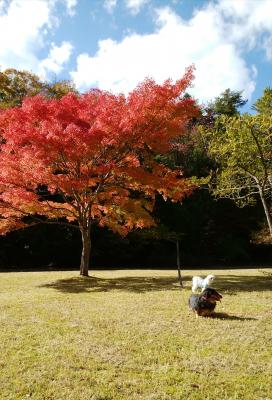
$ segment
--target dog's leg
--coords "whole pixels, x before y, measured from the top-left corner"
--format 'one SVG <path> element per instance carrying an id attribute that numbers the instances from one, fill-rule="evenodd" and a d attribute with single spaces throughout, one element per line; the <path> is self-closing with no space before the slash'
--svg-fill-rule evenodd
<path id="1" fill-rule="evenodd" d="M 197 292 L 197 286 L 193 285 L 192 288 L 192 292 L 195 293 Z"/>

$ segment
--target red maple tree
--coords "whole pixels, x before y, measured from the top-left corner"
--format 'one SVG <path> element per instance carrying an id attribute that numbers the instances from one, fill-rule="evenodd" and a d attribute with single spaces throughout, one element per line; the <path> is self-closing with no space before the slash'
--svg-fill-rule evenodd
<path id="1" fill-rule="evenodd" d="M 1 149 L 0 172 L 0 234 L 4 234 L 10 230 L 22 228 L 41 221 L 49 223 L 73 223 L 80 229 L 83 245 L 80 269 L 80 275 L 88 275 L 91 241 L 91 225 L 95 221 L 101 226 L 106 226 L 122 234 L 128 233 L 131 229 L 152 226 L 154 222 L 151 213 L 156 193 L 177 202 L 192 191 L 193 186 L 190 180 L 183 178 L 180 170 L 171 170 L 157 161 L 156 155 L 164 154 L 170 150 L 174 139 L 185 131 L 187 124 L 199 111 L 195 101 L 184 94 L 193 79 L 193 69 L 189 68 L 182 79 L 173 84 L 170 80 L 161 85 L 156 84 L 153 80 L 147 79 L 126 97 L 95 89 L 81 95 L 70 93 L 59 99 L 47 99 L 40 95 L 25 99 L 21 107 L 12 108 L 1 112 L 0 117 Z"/>

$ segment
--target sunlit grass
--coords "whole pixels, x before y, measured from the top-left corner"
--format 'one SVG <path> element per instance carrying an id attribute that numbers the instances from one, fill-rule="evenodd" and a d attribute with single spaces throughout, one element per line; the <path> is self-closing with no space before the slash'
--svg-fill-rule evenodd
<path id="1" fill-rule="evenodd" d="M 97 400 L 118 399 L 173 400 L 181 399 L 230 400 L 235 399 L 265 400 L 272 399 L 272 269 L 263 272 L 257 269 L 212 271 L 216 279 L 213 286 L 223 295 L 223 301 L 217 306 L 218 318 L 197 318 L 189 312 L 187 304 L 192 274 L 206 275 L 209 271 L 184 271 L 184 289 L 179 288 L 175 271 L 142 270 L 95 271 L 90 278 L 80 278 L 77 272 L 24 272 L 0 274 L 0 310 L 1 322 L 0 351 L 0 399 L 11 400 L 39 399 L 48 400 Z"/>

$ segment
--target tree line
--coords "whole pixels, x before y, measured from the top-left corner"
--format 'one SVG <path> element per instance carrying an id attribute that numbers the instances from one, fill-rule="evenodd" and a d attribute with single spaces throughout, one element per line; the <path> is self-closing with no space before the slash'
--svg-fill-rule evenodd
<path id="1" fill-rule="evenodd" d="M 270 205 L 271 187 L 271 123 L 272 89 L 266 88 L 262 97 L 253 105 L 255 114 L 241 114 L 240 109 L 246 102 L 241 93 L 228 89 L 204 108 L 187 93 L 193 78 L 193 69 L 189 68 L 182 79 L 175 83 L 168 81 L 161 85 L 147 79 L 126 97 L 94 89 L 85 94 L 78 93 L 72 83 L 67 81 L 49 83 L 28 72 L 10 69 L 0 73 L 0 106 L 1 162 L 0 231 L 5 234 L 4 247 L 16 238 L 27 244 L 27 235 L 46 238 L 46 229 L 56 229 L 66 238 L 66 243 L 77 243 L 77 257 L 80 238 L 82 242 L 80 273 L 88 276 L 92 241 L 94 243 L 93 260 L 100 243 L 107 242 L 105 261 L 112 254 L 117 263 L 116 252 L 121 254 L 125 263 L 128 241 L 134 247 L 126 261 L 145 264 L 152 248 L 162 247 L 164 252 L 174 254 L 173 245 L 182 246 L 182 254 L 193 254 L 202 247 L 209 246 L 215 253 L 219 230 L 230 237 L 221 250 L 221 255 L 229 256 L 239 241 L 251 242 L 253 231 L 258 232 L 264 219 L 259 212 L 262 208 L 271 239 L 272 233 Z M 237 253 L 244 251 L 244 246 L 238 244 Z M 111 232 L 118 232 L 123 239 L 118 239 Z M 24 243 L 24 249 L 30 253 L 29 245 Z M 55 237 L 54 243 L 64 240 Z M 232 222 L 225 218 L 231 214 Z"/>

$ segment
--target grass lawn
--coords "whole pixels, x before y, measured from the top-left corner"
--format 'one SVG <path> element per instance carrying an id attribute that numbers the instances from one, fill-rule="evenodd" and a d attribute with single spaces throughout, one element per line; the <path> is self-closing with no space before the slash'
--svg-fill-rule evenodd
<path id="1" fill-rule="evenodd" d="M 77 272 L 17 272 L 0 274 L 0 355 L 0 400 L 7 400 L 69 400 L 102 400 L 117 399 L 174 400 L 181 399 L 230 400 L 234 399 L 272 400 L 272 269 L 239 270 L 205 271 L 185 271 L 185 288 L 181 290 L 177 283 L 176 271 L 147 270 L 95 271 L 91 278 L 80 278 Z M 187 304 L 192 274 L 206 275 L 209 272 L 217 276 L 213 286 L 224 296 L 222 302 L 217 305 L 217 318 L 197 318 L 189 312 Z"/>

